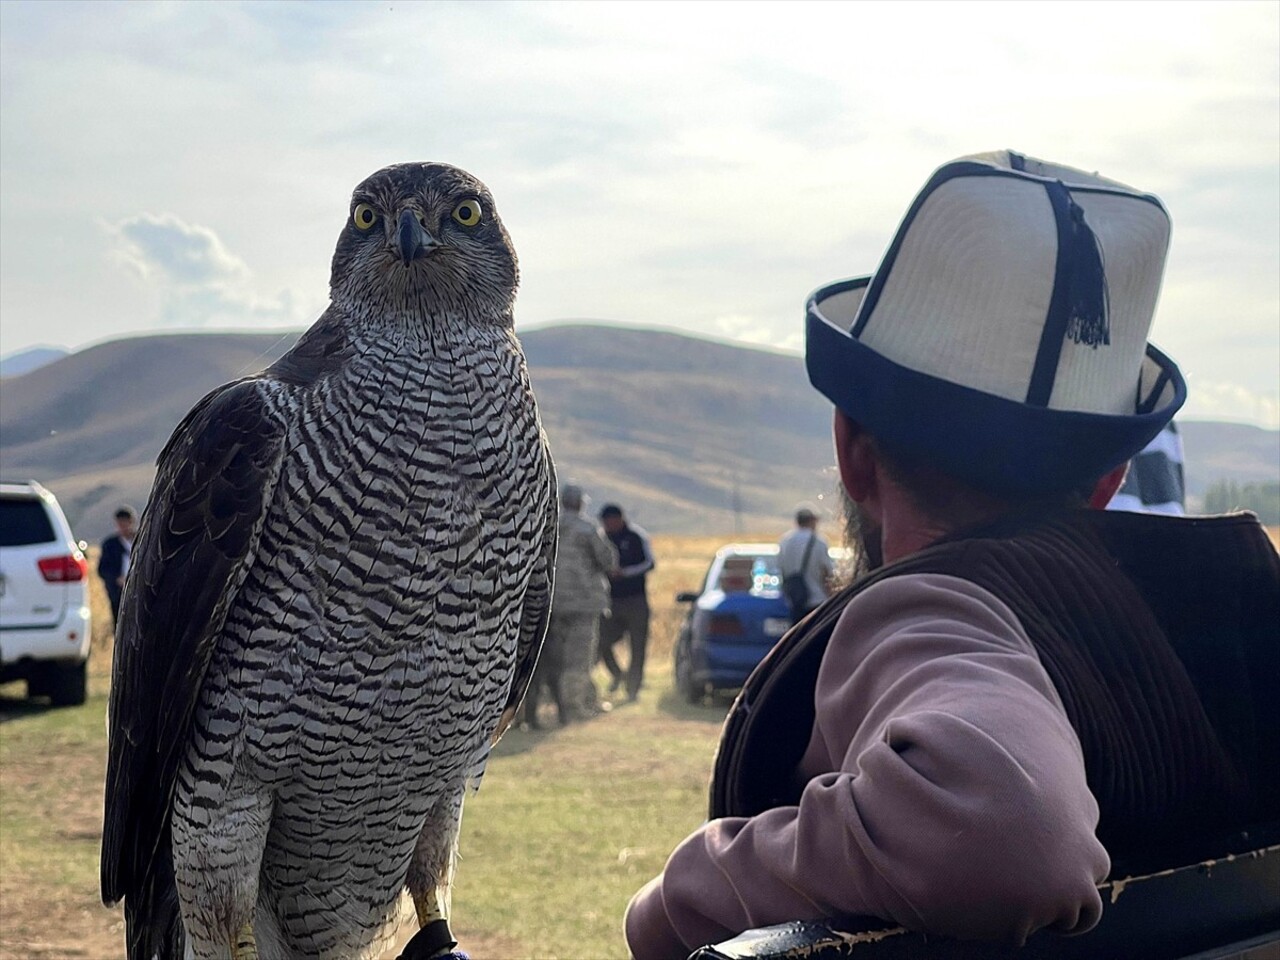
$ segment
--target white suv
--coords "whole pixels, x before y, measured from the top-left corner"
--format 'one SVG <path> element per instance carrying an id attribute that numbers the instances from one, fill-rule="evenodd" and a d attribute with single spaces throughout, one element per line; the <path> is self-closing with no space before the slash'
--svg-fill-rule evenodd
<path id="1" fill-rule="evenodd" d="M 30 696 L 48 695 L 54 705 L 84 704 L 86 696 L 86 668 L 91 638 L 87 563 L 54 496 L 34 481 L 21 483 L 0 483 L 0 683 L 25 678 Z"/>

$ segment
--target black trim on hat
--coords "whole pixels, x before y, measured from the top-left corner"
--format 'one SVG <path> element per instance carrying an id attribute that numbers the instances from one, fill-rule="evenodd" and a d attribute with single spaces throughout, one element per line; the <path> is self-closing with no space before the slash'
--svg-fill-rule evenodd
<path id="1" fill-rule="evenodd" d="M 1139 413 L 1148 413 L 1153 411 L 1173 375 L 1168 367 L 1163 367 L 1160 372 L 1152 388 L 1148 393 L 1147 397 L 1139 399 L 1135 409 Z M 1148 346 L 1148 355 L 1155 349 Z M 1139 378 L 1139 393 L 1141 389 L 1141 378 Z"/>
<path id="2" fill-rule="evenodd" d="M 925 202 L 934 191 L 949 180 L 965 176 L 993 176 L 1004 175 L 1008 172 L 969 160 L 945 165 L 936 172 L 912 203 L 874 276 L 854 323 L 851 333 L 856 339 L 861 336 L 874 311 L 912 222 Z"/>

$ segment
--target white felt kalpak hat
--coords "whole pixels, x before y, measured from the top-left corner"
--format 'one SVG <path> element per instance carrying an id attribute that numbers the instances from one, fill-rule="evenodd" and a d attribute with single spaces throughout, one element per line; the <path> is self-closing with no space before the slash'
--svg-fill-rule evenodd
<path id="1" fill-rule="evenodd" d="M 926 459 L 947 473 L 994 492 L 1016 494 L 1064 491 L 1084 487 L 1146 446 L 1186 400 L 1185 382 L 1175 363 L 1147 342 L 1169 241 L 1170 219 L 1158 198 L 1099 176 L 1004 151 L 963 158 L 938 169 L 911 206 L 875 275 L 837 282 L 821 288 L 808 300 L 806 364 L 812 384 L 838 407 L 891 447 Z"/>

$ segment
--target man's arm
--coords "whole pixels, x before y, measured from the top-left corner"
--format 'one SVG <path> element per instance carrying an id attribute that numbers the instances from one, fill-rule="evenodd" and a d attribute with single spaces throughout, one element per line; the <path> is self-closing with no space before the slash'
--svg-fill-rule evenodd
<path id="1" fill-rule="evenodd" d="M 1102 909 L 1095 886 L 1110 869 L 1107 855 L 1094 836 L 1099 810 L 1087 787 L 1079 742 L 1026 634 L 1008 608 L 985 590 L 952 576 L 919 575 L 894 578 L 870 588 L 850 602 L 825 654 L 815 693 L 817 716 L 804 770 L 829 770 L 811 777 L 798 805 L 770 810 L 756 817 L 713 820 L 683 842 L 669 858 L 665 872 L 633 898 L 626 919 L 627 939 L 637 960 L 683 956 L 688 949 L 753 927 L 792 920 L 868 913 L 936 934 L 1019 942 L 1041 926 L 1083 931 L 1095 923 Z"/>
<path id="2" fill-rule="evenodd" d="M 590 537 L 591 543 L 591 551 L 599 570 L 604 574 L 610 576 L 614 575 L 618 569 L 619 557 L 618 551 L 611 541 L 598 531 L 593 531 Z"/>
<path id="3" fill-rule="evenodd" d="M 643 552 L 643 559 L 639 562 L 627 566 L 621 567 L 618 574 L 620 578 L 628 578 L 642 575 L 653 569 L 655 565 L 650 541 L 646 532 L 636 526 L 630 526 L 631 532 L 637 536 L 641 544 Z"/>

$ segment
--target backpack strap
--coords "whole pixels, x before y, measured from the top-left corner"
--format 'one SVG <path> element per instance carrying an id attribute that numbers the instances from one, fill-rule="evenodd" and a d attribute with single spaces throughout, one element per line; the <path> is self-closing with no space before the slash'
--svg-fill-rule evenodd
<path id="1" fill-rule="evenodd" d="M 811 532 L 811 536 L 803 554 L 800 568 L 797 572 L 803 576 L 807 575 L 807 570 L 808 564 L 816 539 L 816 532 Z"/>

